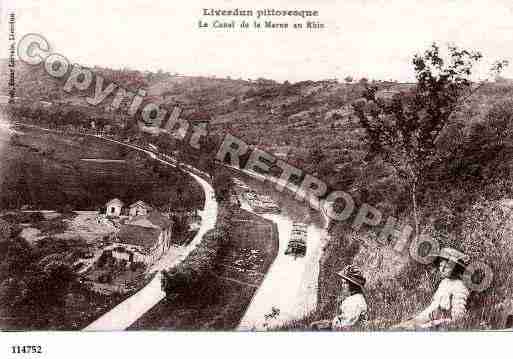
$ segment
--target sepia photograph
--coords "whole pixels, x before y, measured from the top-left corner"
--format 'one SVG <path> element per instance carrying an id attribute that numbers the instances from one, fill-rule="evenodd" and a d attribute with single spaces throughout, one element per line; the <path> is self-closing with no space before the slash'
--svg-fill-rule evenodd
<path id="1" fill-rule="evenodd" d="M 272 1 L 142 1 L 0 1 L 0 321 L 0 332 L 245 332 L 250 338 L 254 332 L 293 333 L 344 338 L 352 334 L 423 332 L 510 332 L 513 328 L 513 90 L 512 1 L 417 0 Z M 44 354 L 44 346 L 19 341 L 7 349 L 10 356 Z"/>

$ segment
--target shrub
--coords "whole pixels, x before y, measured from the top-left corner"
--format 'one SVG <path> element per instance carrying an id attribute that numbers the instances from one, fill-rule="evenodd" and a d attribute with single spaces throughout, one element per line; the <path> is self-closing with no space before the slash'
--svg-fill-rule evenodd
<path id="1" fill-rule="evenodd" d="M 45 219 L 44 215 L 40 212 L 16 212 L 14 213 L 10 213 L 3 216 L 2 215 L 2 219 L 12 223 L 36 223 L 45 220 Z"/>
<path id="2" fill-rule="evenodd" d="M 98 278 L 98 282 L 104 284 L 113 282 L 112 281 L 112 274 L 110 273 L 102 273 Z"/>
<path id="3" fill-rule="evenodd" d="M 189 255 L 186 259 L 174 268 L 162 272 L 162 288 L 168 296 L 175 294 L 183 295 L 184 294 L 195 297 L 200 293 L 208 295 L 201 291 L 207 282 L 212 279 L 212 273 L 219 253 L 222 247 L 229 239 L 227 232 L 218 228 L 209 231 L 205 234 L 201 242 Z"/>
<path id="4" fill-rule="evenodd" d="M 0 242 L 0 279 L 10 275 L 19 274 L 23 273 L 32 263 L 33 261 L 34 254 L 31 247 L 27 241 L 20 237 L 13 237 Z"/>
<path id="5" fill-rule="evenodd" d="M 28 294 L 29 290 L 26 284 L 23 280 L 19 278 L 12 278 L 5 279 L 0 285 L 0 303 L 4 309 L 17 306 L 25 300 Z"/>
<path id="6" fill-rule="evenodd" d="M 55 234 L 62 233 L 66 231 L 68 227 L 68 225 L 63 219 L 59 217 L 54 219 L 42 221 L 35 224 L 35 227 L 39 229 L 43 234 Z"/>
<path id="7" fill-rule="evenodd" d="M 0 219 L 0 241 L 4 241 L 12 238 L 16 236 L 20 233 L 20 229 L 15 223 L 9 222 L 3 219 Z"/>
<path id="8" fill-rule="evenodd" d="M 112 257 L 112 252 L 109 250 L 105 250 L 107 251 L 103 251 L 103 252 L 100 256 L 96 264 L 97 267 L 99 268 L 103 268 Z"/>
<path id="9" fill-rule="evenodd" d="M 134 272 L 140 269 L 144 269 L 145 268 L 145 264 L 141 262 L 131 262 L 129 266 L 129 269 Z"/>
<path id="10" fill-rule="evenodd" d="M 63 217 L 67 218 L 74 217 L 76 214 L 73 209 L 73 206 L 69 204 L 66 204 L 62 206 L 57 210 L 62 214 Z"/>

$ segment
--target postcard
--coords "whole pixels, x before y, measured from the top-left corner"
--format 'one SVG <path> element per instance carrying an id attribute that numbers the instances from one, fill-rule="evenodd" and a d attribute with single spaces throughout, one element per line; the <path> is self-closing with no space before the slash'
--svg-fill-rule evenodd
<path id="1" fill-rule="evenodd" d="M 513 5 L 506 1 L 383 1 L 377 0 L 315 1 L 215 1 L 60 2 L 56 1 L 1 2 L 0 161 L 0 328 L 4 332 L 107 332 L 247 332 L 330 332 L 329 336 L 390 332 L 509 331 L 513 326 L 513 161 L 513 78 L 511 38 Z M 41 354 L 42 347 L 31 342 L 8 347 L 10 356 Z"/>

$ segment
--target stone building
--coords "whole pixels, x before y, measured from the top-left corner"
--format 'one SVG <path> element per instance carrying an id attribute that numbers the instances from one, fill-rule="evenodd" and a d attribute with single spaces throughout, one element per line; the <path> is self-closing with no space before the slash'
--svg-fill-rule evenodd
<path id="1" fill-rule="evenodd" d="M 143 263 L 149 266 L 157 261 L 170 247 L 173 227 L 173 223 L 170 219 L 155 211 L 145 215 L 135 216 L 126 224 L 122 225 L 120 229 L 114 236 L 115 243 L 104 249 L 111 251 L 114 258 L 127 260 L 127 262 Z"/>
<path id="2" fill-rule="evenodd" d="M 138 216 L 144 216 L 148 214 L 152 209 L 152 207 L 146 203 L 142 201 L 137 201 L 129 206 L 129 217 L 132 218 Z"/>

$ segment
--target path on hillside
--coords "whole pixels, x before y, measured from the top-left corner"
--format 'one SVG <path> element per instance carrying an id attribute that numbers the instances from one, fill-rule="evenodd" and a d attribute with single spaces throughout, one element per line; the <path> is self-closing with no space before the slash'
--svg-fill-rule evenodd
<path id="1" fill-rule="evenodd" d="M 187 245 L 183 247 L 178 247 L 172 246 L 170 250 L 156 263 L 150 268 L 150 272 L 157 272 L 153 279 L 144 287 L 136 293 L 110 310 L 85 328 L 84 331 L 102 331 L 125 330 L 144 314 L 164 298 L 166 294 L 161 290 L 160 275 L 160 270 L 171 268 L 181 262 L 201 241 L 204 234 L 215 227 L 217 216 L 218 208 L 213 189 L 209 183 L 202 178 L 190 171 L 192 167 L 188 166 L 189 170 L 181 168 L 197 181 L 203 189 L 205 196 L 204 208 L 200 213 L 202 220 L 199 230 L 191 242 Z M 158 158 L 154 152 L 132 145 L 115 140 L 98 136 L 86 134 L 78 134 L 81 135 L 95 137 L 103 140 L 108 141 L 143 152 L 166 166 L 177 167 L 177 162 L 172 163 Z M 29 125 L 18 123 L 16 124 L 45 131 L 61 133 L 58 131 L 48 129 L 33 125 Z"/>
<path id="2" fill-rule="evenodd" d="M 293 221 L 283 214 L 265 214 L 261 216 L 276 223 L 279 231 L 279 248 L 277 256 L 271 265 L 261 285 L 252 299 L 237 329 L 242 331 L 253 330 L 267 330 L 284 325 L 285 323 L 295 319 L 300 319 L 315 310 L 317 303 L 318 279 L 320 268 L 320 259 L 327 234 L 326 230 L 314 224 L 308 225 L 307 246 L 306 256 L 296 258 L 284 254 L 289 240 Z M 280 314 L 272 319 L 266 320 L 265 315 L 270 313 L 274 307 L 280 310 Z M 243 201 L 242 208 L 252 211 L 247 203 Z"/>

